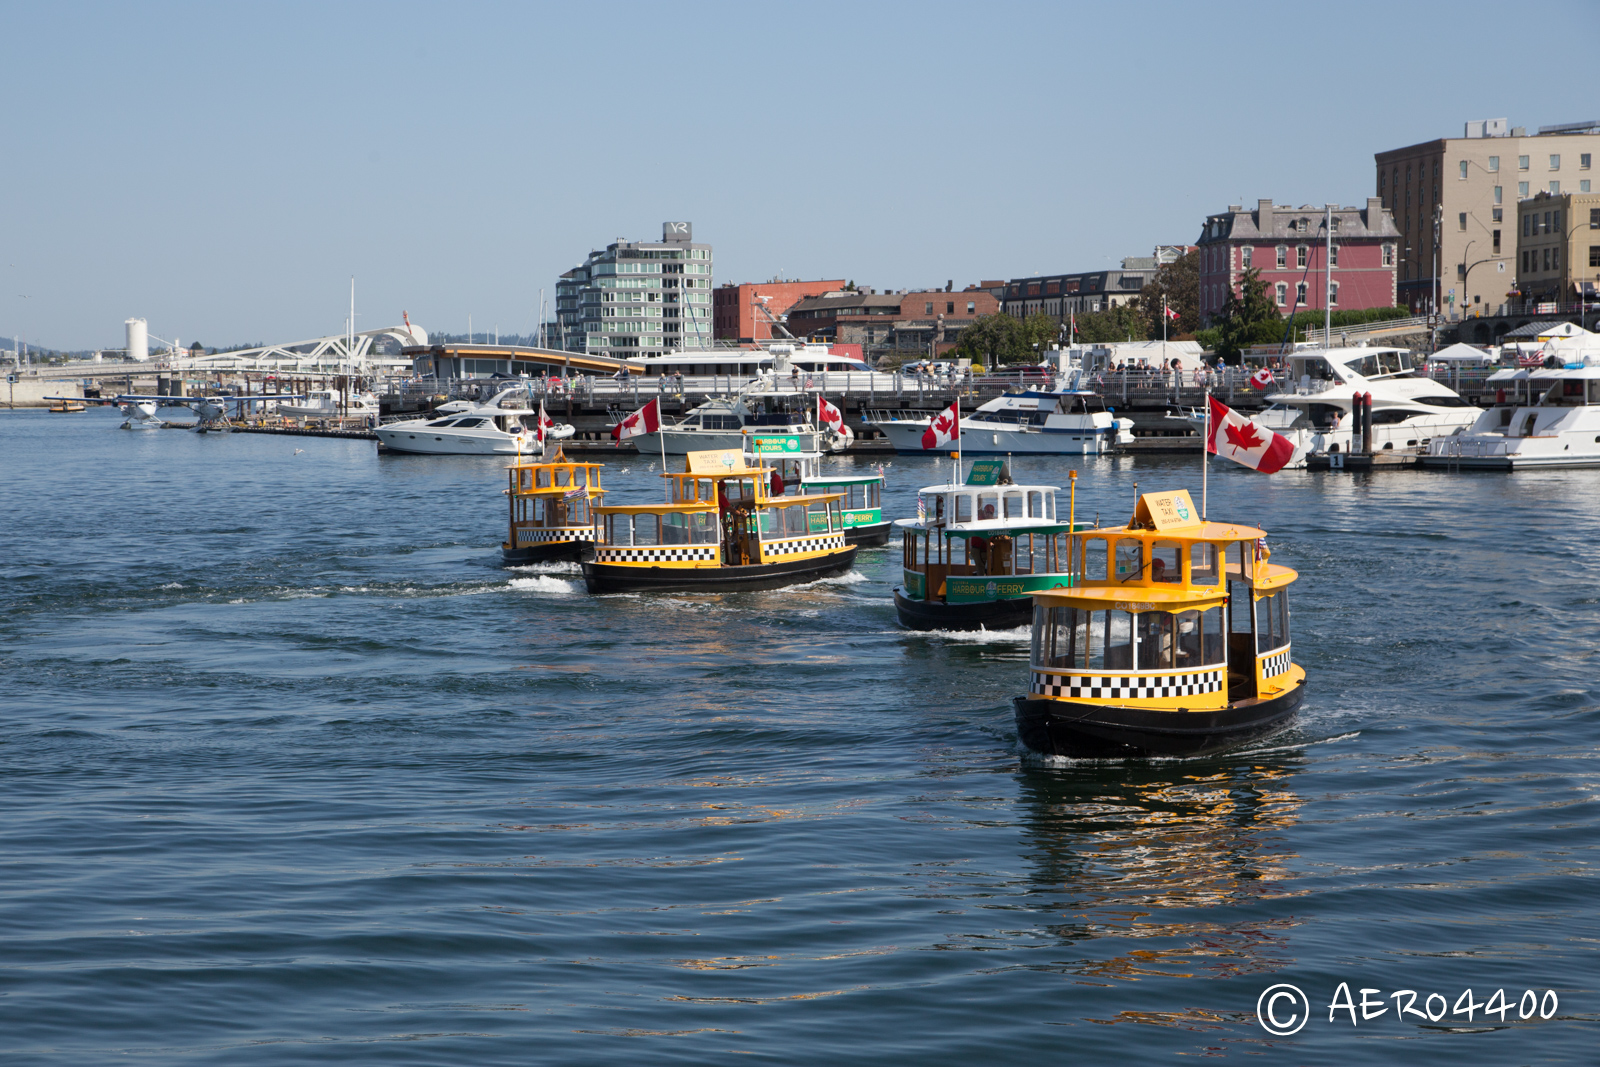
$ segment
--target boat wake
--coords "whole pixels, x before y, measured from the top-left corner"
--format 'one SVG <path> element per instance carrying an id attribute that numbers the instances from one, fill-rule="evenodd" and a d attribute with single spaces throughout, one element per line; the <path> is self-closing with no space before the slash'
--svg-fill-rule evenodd
<path id="1" fill-rule="evenodd" d="M 905 636 L 930 636 L 953 642 L 977 644 L 1028 644 L 1031 640 L 1031 627 L 1026 625 L 1014 629 L 992 630 L 943 630 L 913 631 L 909 630 L 891 631 Z"/>
<path id="2" fill-rule="evenodd" d="M 583 591 L 582 582 L 554 577 L 546 574 L 540 574 L 529 577 L 512 578 L 509 588 L 516 591 L 559 596 L 573 596 Z"/>

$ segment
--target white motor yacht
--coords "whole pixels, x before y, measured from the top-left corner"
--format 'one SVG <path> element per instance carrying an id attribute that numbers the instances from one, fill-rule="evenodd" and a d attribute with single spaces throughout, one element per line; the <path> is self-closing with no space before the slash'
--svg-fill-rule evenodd
<path id="1" fill-rule="evenodd" d="M 503 391 L 488 401 L 438 418 L 407 419 L 383 425 L 374 430 L 380 441 L 391 450 L 419 454 L 475 455 L 540 455 L 544 451 L 535 431 L 538 409 L 527 405 L 526 386 L 520 384 Z M 574 428 L 569 425 L 559 425 L 545 434 L 547 438 L 562 439 L 571 436 Z"/>
<path id="2" fill-rule="evenodd" d="M 1307 348 L 1287 355 L 1289 390 L 1268 395 L 1270 406 L 1251 418 L 1289 439 L 1296 449 L 1287 467 L 1304 467 L 1310 454 L 1336 454 L 1350 451 L 1353 425 L 1351 413 L 1356 393 L 1372 394 L 1373 451 L 1425 447 L 1431 439 L 1455 433 L 1478 418 L 1481 411 L 1442 383 L 1416 375 L 1409 351 L 1389 347 Z M 1182 417 L 1200 433 L 1204 424 L 1204 413 L 1194 412 Z"/>
<path id="3" fill-rule="evenodd" d="M 1450 468 L 1512 470 L 1539 467 L 1600 467 L 1600 354 L 1600 338 L 1592 333 L 1580 338 L 1565 334 L 1569 341 L 1552 341 L 1548 348 L 1550 363 L 1563 358 L 1572 359 L 1557 366 L 1532 369 L 1506 368 L 1489 377 L 1488 384 L 1497 386 L 1497 394 L 1509 398 L 1481 413 L 1473 424 L 1449 436 L 1434 437 L 1422 459 L 1424 466 Z"/>
<path id="4" fill-rule="evenodd" d="M 922 438 L 933 416 L 909 418 L 895 412 L 874 412 L 865 423 L 884 433 L 899 454 L 912 454 L 961 452 L 966 455 L 1011 454 L 1099 455 L 1109 453 L 1133 441 L 1131 419 L 1116 417 L 1098 394 L 1083 390 L 1030 390 L 993 398 L 969 412 L 961 411 L 959 450 L 954 439 L 934 449 L 923 449 Z"/>
<path id="5" fill-rule="evenodd" d="M 342 398 L 338 390 L 325 389 L 309 391 L 304 397 L 288 403 L 279 403 L 277 413 L 284 416 L 303 418 L 322 418 L 378 416 L 379 404 L 376 397 L 368 393 L 350 393 Z"/>

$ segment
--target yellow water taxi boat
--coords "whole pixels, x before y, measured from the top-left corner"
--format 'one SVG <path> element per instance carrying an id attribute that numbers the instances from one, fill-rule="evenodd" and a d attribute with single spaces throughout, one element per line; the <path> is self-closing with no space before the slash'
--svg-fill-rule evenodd
<path id="1" fill-rule="evenodd" d="M 578 561 L 592 555 L 596 529 L 591 508 L 604 494 L 599 473 L 604 464 L 569 462 L 559 447 L 553 459 L 544 462 L 520 461 L 508 467 L 509 533 L 502 547 L 503 562 L 511 565 L 550 561 Z"/>
<path id="2" fill-rule="evenodd" d="M 84 403 L 72 400 L 62 400 L 61 402 L 52 405 L 47 409 L 51 413 L 80 413 L 86 411 L 86 406 Z"/>
<path id="3" fill-rule="evenodd" d="M 1047 754 L 1079 757 L 1199 754 L 1231 745 L 1281 726 L 1296 710 L 1305 695 L 1305 671 L 1290 660 L 1288 588 L 1297 578 L 1295 570 L 1270 563 L 1265 531 L 1241 524 L 1203 521 L 1186 491 L 1141 495 L 1131 522 L 1125 528 L 1101 528 L 1072 534 L 1078 582 L 1069 588 L 1034 591 L 1030 693 L 1014 700 L 1019 738 L 1028 749 Z"/>
<path id="4" fill-rule="evenodd" d="M 772 467 L 749 464 L 741 450 L 708 450 L 687 453 L 687 471 L 663 473 L 668 485 L 668 502 L 648 505 L 595 505 L 595 556 L 582 564 L 587 588 L 592 593 L 647 591 L 716 592 L 770 589 L 843 574 L 852 566 L 858 548 L 847 544 L 841 493 L 773 494 Z"/>

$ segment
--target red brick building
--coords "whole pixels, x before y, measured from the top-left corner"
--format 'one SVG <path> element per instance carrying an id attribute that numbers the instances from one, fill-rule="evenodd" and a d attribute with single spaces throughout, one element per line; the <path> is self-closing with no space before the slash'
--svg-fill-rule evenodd
<path id="1" fill-rule="evenodd" d="M 931 344 L 937 353 L 953 348 L 962 329 L 978 317 L 999 313 L 1001 303 L 990 289 L 974 285 L 957 292 L 950 286 L 942 290 L 923 290 L 879 293 L 869 290 L 842 292 L 808 298 L 793 306 L 787 325 L 796 335 L 819 340 L 862 345 L 869 361 L 889 351 L 924 351 Z"/>
<path id="2" fill-rule="evenodd" d="M 1254 268 L 1282 313 L 1322 309 L 1331 267 L 1333 310 L 1352 310 L 1395 305 L 1398 255 L 1401 236 L 1390 213 L 1376 197 L 1367 199 L 1365 208 L 1337 207 L 1332 210 L 1331 264 L 1329 254 L 1326 208 L 1307 206 L 1295 208 L 1261 200 L 1254 212 L 1237 205 L 1208 218 L 1198 243 L 1200 258 L 1200 314 L 1207 326 L 1221 311 L 1230 291 L 1239 293 L 1244 272 Z"/>
<path id="3" fill-rule="evenodd" d="M 773 320 L 782 321 L 791 307 L 804 298 L 844 289 L 845 279 L 810 281 L 772 281 L 765 283 L 726 284 L 713 291 L 713 335 L 716 340 L 749 343 L 771 340 L 774 336 Z"/>

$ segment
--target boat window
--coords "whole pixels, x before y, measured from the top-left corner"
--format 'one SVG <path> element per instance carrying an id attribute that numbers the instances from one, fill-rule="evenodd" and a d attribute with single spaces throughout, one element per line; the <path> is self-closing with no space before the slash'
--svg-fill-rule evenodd
<path id="1" fill-rule="evenodd" d="M 1018 574 L 1033 573 L 1033 566 L 1034 536 L 1030 534 L 1019 534 L 1012 538 L 1013 544 L 1012 574 Z"/>
<path id="2" fill-rule="evenodd" d="M 828 500 L 812 501 L 806 508 L 807 526 L 803 532 L 812 533 L 824 533 L 830 531 L 830 513 L 833 509 Z"/>
<path id="3" fill-rule="evenodd" d="M 844 531 L 845 525 L 842 510 L 842 503 L 838 501 L 829 502 L 830 530 L 837 531 Z"/>
<path id="4" fill-rule="evenodd" d="M 1043 494 L 1037 490 L 1027 493 L 1027 516 L 1033 518 L 1044 518 Z"/>
<path id="5" fill-rule="evenodd" d="M 1289 645 L 1287 621 L 1287 590 L 1281 590 L 1256 600 L 1257 631 L 1257 653 L 1264 653 Z"/>
<path id="6" fill-rule="evenodd" d="M 668 545 L 689 544 L 689 530 L 688 515 L 684 513 L 669 513 L 661 516 L 661 544 Z"/>
<path id="7" fill-rule="evenodd" d="M 556 486 L 567 486 L 571 484 L 571 471 L 569 468 L 561 467 L 554 470 L 554 481 Z"/>
<path id="8" fill-rule="evenodd" d="M 483 425 L 488 420 L 480 417 L 466 418 L 457 420 L 455 424 L 457 428 L 469 428 Z"/>
<path id="9" fill-rule="evenodd" d="M 1217 546 L 1210 543 L 1201 542 L 1190 545 L 1190 583 L 1194 585 L 1211 586 L 1217 585 L 1220 579 Z"/>
<path id="10" fill-rule="evenodd" d="M 1176 619 L 1173 614 L 1163 611 L 1148 611 L 1134 616 L 1137 651 L 1136 670 L 1172 670 L 1175 665 L 1176 641 L 1175 625 Z"/>
<path id="11" fill-rule="evenodd" d="M 566 513 L 564 525 L 572 526 L 577 525 L 587 525 L 590 521 L 588 500 L 584 497 L 576 497 L 566 501 Z"/>
<path id="12" fill-rule="evenodd" d="M 1052 521 L 1056 519 L 1055 506 L 1055 499 L 1052 492 L 1046 495 L 1046 517 Z"/>
<path id="13" fill-rule="evenodd" d="M 1098 670 L 1131 669 L 1133 663 L 1131 615 L 1121 611 L 1086 611 L 1074 608 L 1036 608 L 1034 662 L 1040 667 L 1059 670 Z"/>
<path id="14" fill-rule="evenodd" d="M 605 518 L 605 540 L 608 545 L 619 546 L 632 546 L 631 516 L 624 514 L 607 514 Z"/>
<path id="15" fill-rule="evenodd" d="M 956 523 L 962 523 L 972 521 L 972 495 L 967 493 L 955 494 L 955 515 L 952 521 Z"/>
<path id="16" fill-rule="evenodd" d="M 1088 665 L 1089 669 L 1134 669 L 1132 626 L 1132 616 L 1126 611 L 1093 612 L 1098 624 L 1095 628 L 1102 632 L 1101 654 L 1098 659 L 1091 647 Z"/>
<path id="17" fill-rule="evenodd" d="M 872 508 L 877 508 L 881 507 L 881 483 L 876 482 L 868 483 L 867 490 L 867 502 L 866 506 Z"/>
<path id="18" fill-rule="evenodd" d="M 1089 538 L 1085 540 L 1083 565 L 1082 569 L 1086 581 L 1107 581 L 1107 541 L 1103 538 Z"/>
<path id="19" fill-rule="evenodd" d="M 659 515 L 646 513 L 634 515 L 633 545 L 655 545 L 661 543 Z"/>
<path id="20" fill-rule="evenodd" d="M 1003 517 L 1008 518 L 1020 518 L 1025 516 L 1024 505 L 1024 496 L 1021 491 L 1003 493 Z"/>
<path id="21" fill-rule="evenodd" d="M 425 425 L 429 427 L 444 427 L 453 425 L 455 419 L 451 418 L 445 418 L 429 422 Z"/>
<path id="22" fill-rule="evenodd" d="M 1154 542 L 1151 551 L 1151 580 L 1175 583 L 1182 581 L 1181 566 L 1181 547 L 1177 542 L 1163 540 Z"/>
<path id="23" fill-rule="evenodd" d="M 1188 670 L 1204 665 L 1222 664 L 1226 662 L 1226 644 L 1222 630 L 1222 610 L 1219 606 L 1204 610 L 1190 610 L 1177 613 L 1177 646 L 1175 662 L 1177 670 Z"/>
<path id="24" fill-rule="evenodd" d="M 1123 582 L 1137 581 L 1143 578 L 1145 563 L 1143 555 L 1143 542 L 1136 538 L 1118 539 L 1115 550 L 1115 576 L 1118 581 Z"/>
<path id="25" fill-rule="evenodd" d="M 862 484 L 856 484 L 848 487 L 848 508 L 857 509 L 866 507 L 866 486 Z"/>
<path id="26" fill-rule="evenodd" d="M 998 494 L 993 492 L 977 493 L 977 520 L 994 519 L 998 517 Z"/>

